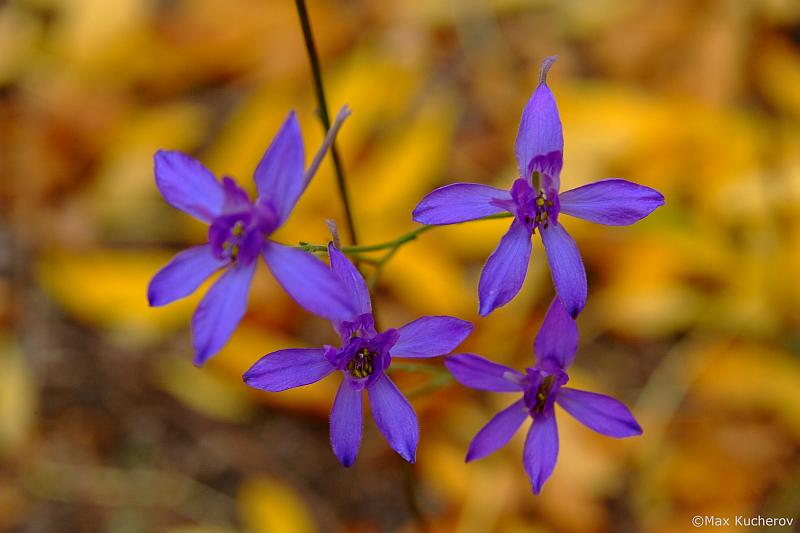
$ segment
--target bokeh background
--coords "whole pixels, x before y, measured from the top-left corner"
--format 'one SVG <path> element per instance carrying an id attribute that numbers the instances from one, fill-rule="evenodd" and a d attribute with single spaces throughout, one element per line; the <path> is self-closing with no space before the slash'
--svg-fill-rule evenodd
<path id="1" fill-rule="evenodd" d="M 201 293 L 164 309 L 149 309 L 145 298 L 147 281 L 177 250 L 205 239 L 205 228 L 163 202 L 153 182 L 152 155 L 159 148 L 183 150 L 251 187 L 252 170 L 290 107 L 299 112 L 309 159 L 322 139 L 298 20 L 291 0 L 6 0 L 0 8 L 0 530 L 206 533 L 346 531 L 573 532 L 690 530 L 693 514 L 800 516 L 800 3 L 793 0 L 346 1 L 309 3 L 332 109 L 347 103 L 354 109 L 339 138 L 362 242 L 382 242 L 415 227 L 409 213 L 426 191 L 455 180 L 508 186 L 514 177 L 513 144 L 521 111 L 536 82 L 542 57 L 559 54 L 549 80 L 562 112 L 565 136 L 564 189 L 613 175 L 657 187 L 668 204 L 634 227 L 606 228 L 571 219 L 564 222 L 581 247 L 589 276 L 590 300 L 579 320 L 582 342 L 572 377 L 574 385 L 623 398 L 646 429 L 643 437 L 619 441 L 598 436 L 560 412 L 561 454 L 555 473 L 539 498 L 532 495 L 521 465 L 523 432 L 494 456 L 466 466 L 462 460 L 470 438 L 511 397 L 483 394 L 421 374 L 394 374 L 421 417 L 419 462 L 410 468 L 388 448 L 369 418 L 358 462 L 349 470 L 339 466 L 329 448 L 327 417 L 338 379 L 277 395 L 244 388 L 240 376 L 258 357 L 277 348 L 315 346 L 335 340 L 327 323 L 308 315 L 284 295 L 262 264 L 256 275 L 247 316 L 227 347 L 203 369 L 193 367 L 188 321 Z M 487 319 L 478 319 L 476 286 L 480 268 L 509 222 L 494 221 L 435 229 L 399 251 L 374 280 L 374 300 L 384 326 L 397 326 L 421 314 L 452 314 L 478 323 L 463 348 L 523 369 L 532 363 L 531 344 L 553 292 L 539 242 L 521 295 Z M 328 160 L 277 239 L 326 242 L 325 217 L 344 222 Z"/>

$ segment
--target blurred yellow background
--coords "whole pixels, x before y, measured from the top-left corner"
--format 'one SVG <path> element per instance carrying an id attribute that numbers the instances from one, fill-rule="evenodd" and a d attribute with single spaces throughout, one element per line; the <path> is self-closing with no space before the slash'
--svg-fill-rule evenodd
<path id="1" fill-rule="evenodd" d="M 522 108 L 535 86 L 542 57 L 559 54 L 549 79 L 562 113 L 565 142 L 563 190 L 613 175 L 655 187 L 666 195 L 666 205 L 633 227 L 609 228 L 569 219 L 564 222 L 581 247 L 589 277 L 589 302 L 579 321 L 581 344 L 572 376 L 574 385 L 622 398 L 644 426 L 645 436 L 620 441 L 599 436 L 560 413 L 561 451 L 556 471 L 539 498 L 532 495 L 521 462 L 523 433 L 488 459 L 465 466 L 463 458 L 472 435 L 511 398 L 468 390 L 454 384 L 411 399 L 422 423 L 418 463 L 411 468 L 391 451 L 368 418 L 360 456 L 352 469 L 340 468 L 329 448 L 327 419 L 337 380 L 276 395 L 246 389 L 239 376 L 260 356 L 279 347 L 311 347 L 335 340 L 328 324 L 305 313 L 286 296 L 261 264 L 251 291 L 249 313 L 227 347 L 203 369 L 193 367 L 188 321 L 201 293 L 162 309 L 147 308 L 146 282 L 177 250 L 205 239 L 205 228 L 163 202 L 153 182 L 152 155 L 159 148 L 183 150 L 251 188 L 254 167 L 289 109 L 299 112 L 309 160 L 322 140 L 298 18 L 291 0 L 8 0 L 0 6 L 0 530 L 206 533 L 223 532 L 397 531 L 518 532 L 689 531 L 694 514 L 800 516 L 800 3 L 795 0 L 674 0 L 659 2 L 613 0 L 315 1 L 308 3 L 333 111 L 346 102 L 354 111 L 338 136 L 362 243 L 384 242 L 414 227 L 409 213 L 426 192 L 452 181 L 473 181 L 507 187 L 515 176 L 513 145 Z M 476 322 L 476 331 L 462 348 L 519 368 L 532 364 L 532 342 L 553 291 L 539 239 L 524 289 L 516 299 L 484 320 L 477 317 L 477 274 L 509 222 L 492 221 L 435 229 L 399 251 L 375 285 L 374 301 L 384 326 L 397 326 L 422 314 L 450 314 Z M 286 242 L 327 240 L 324 217 L 344 222 L 328 160 L 276 239 Z M 425 375 L 398 375 L 404 392 L 424 385 Z"/>

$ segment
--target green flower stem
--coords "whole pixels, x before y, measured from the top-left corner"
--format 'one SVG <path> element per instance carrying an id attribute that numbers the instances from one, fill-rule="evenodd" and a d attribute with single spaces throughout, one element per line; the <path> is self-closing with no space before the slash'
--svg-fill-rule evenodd
<path id="1" fill-rule="evenodd" d="M 411 241 L 415 240 L 417 236 L 440 226 L 432 225 L 423 225 L 390 241 L 372 245 L 360 245 L 342 246 L 341 251 L 350 255 L 386 250 L 393 250 L 398 248 Z M 313 244 L 301 241 L 297 247 L 310 252 L 327 252 L 327 245 Z M 475 220 L 478 221 L 508 218 L 514 216 L 510 213 L 498 213 L 500 214 L 491 215 Z"/>
<path id="2" fill-rule="evenodd" d="M 305 0 L 295 0 L 296 7 L 301 24 L 303 35 L 312 72 L 315 93 L 319 109 L 319 117 L 325 132 L 331 131 L 331 125 L 322 77 L 320 64 Z M 337 149 L 335 141 L 332 141 L 330 150 L 334 166 L 337 183 L 345 213 L 351 242 L 357 245 L 357 237 L 352 210 L 351 208 L 343 165 Z"/>

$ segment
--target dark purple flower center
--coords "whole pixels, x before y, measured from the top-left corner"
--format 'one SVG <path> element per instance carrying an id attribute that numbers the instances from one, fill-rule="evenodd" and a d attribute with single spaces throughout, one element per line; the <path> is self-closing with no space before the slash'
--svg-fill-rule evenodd
<path id="1" fill-rule="evenodd" d="M 556 223 L 560 208 L 558 195 L 559 187 L 559 176 L 562 165 L 562 152 L 555 151 L 535 157 L 530 163 L 527 176 L 522 176 L 513 183 L 510 191 L 511 199 L 494 199 L 491 203 L 509 212 L 533 234 L 537 228 L 546 229 L 551 223 Z"/>
<path id="2" fill-rule="evenodd" d="M 557 392 L 569 379 L 566 373 L 561 369 L 547 364 L 526 369 L 526 375 L 523 380 L 524 399 L 526 406 L 532 415 L 540 414 L 547 409 L 552 407 Z"/>
<path id="3" fill-rule="evenodd" d="M 519 179 L 514 182 L 511 191 L 513 206 L 512 212 L 520 223 L 525 225 L 532 233 L 537 228 L 547 228 L 551 222 L 556 222 L 559 212 L 558 194 L 550 193 L 543 187 L 536 190 L 526 179 Z M 535 184 L 539 182 L 539 171 L 534 171 L 533 178 Z"/>
<path id="4" fill-rule="evenodd" d="M 232 179 L 224 177 L 223 182 L 225 194 L 225 200 L 222 213 L 213 220 L 209 230 L 209 239 L 213 252 L 217 257 L 228 260 L 232 263 L 250 264 L 258 255 L 264 243 L 265 238 L 275 230 L 278 224 L 278 218 L 275 211 L 268 202 L 260 201 L 252 203 L 245 191 L 238 187 Z"/>
<path id="5" fill-rule="evenodd" d="M 346 367 L 352 377 L 360 379 L 371 376 L 375 368 L 373 363 L 377 354 L 366 348 L 361 348 L 349 361 Z"/>
<path id="6" fill-rule="evenodd" d="M 340 325 L 340 333 L 346 333 L 343 337 L 343 345 L 340 349 L 332 346 L 326 346 L 325 356 L 337 369 L 343 372 L 348 383 L 355 389 L 362 389 L 373 382 L 391 365 L 391 356 L 389 352 L 397 341 L 399 335 L 394 328 L 381 333 L 375 331 L 371 314 L 366 314 L 361 316 L 355 321 Z"/>

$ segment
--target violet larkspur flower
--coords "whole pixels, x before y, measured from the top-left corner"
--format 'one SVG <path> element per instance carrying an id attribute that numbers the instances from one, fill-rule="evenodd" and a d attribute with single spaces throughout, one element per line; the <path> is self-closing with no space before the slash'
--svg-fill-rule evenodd
<path id="1" fill-rule="evenodd" d="M 349 309 L 349 303 L 342 298 L 338 282 L 324 263 L 309 253 L 270 241 L 269 236 L 284 223 L 318 167 L 338 128 L 350 112 L 343 108 L 310 168 L 305 172 L 304 146 L 297 117 L 291 112 L 266 151 L 254 174 L 258 195 L 255 201 L 228 176 L 218 181 L 212 173 L 198 161 L 181 152 L 160 150 L 155 155 L 155 176 L 157 187 L 169 204 L 209 224 L 208 243 L 190 248 L 178 254 L 152 278 L 148 288 L 148 299 L 151 306 L 162 306 L 189 295 L 218 269 L 226 270 L 212 286 L 200 303 L 193 317 L 192 324 L 195 364 L 200 365 L 222 348 L 245 313 L 249 288 L 255 270 L 258 254 L 262 255 L 271 271 L 286 292 L 308 311 L 325 317 L 334 318 Z"/>
<path id="2" fill-rule="evenodd" d="M 531 252 L 531 236 L 538 228 L 546 250 L 556 291 L 572 317 L 576 317 L 585 305 L 587 293 L 586 273 L 576 244 L 558 220 L 561 213 L 608 225 L 629 225 L 645 217 L 664 203 L 664 196 L 654 189 L 620 179 L 604 179 L 559 194 L 563 147 L 562 126 L 554 97 L 546 83 L 547 72 L 556 58 L 550 57 L 543 62 L 539 84 L 523 111 L 515 148 L 519 177 L 508 191 L 481 184 L 454 183 L 432 191 L 418 204 L 413 213 L 414 220 L 424 224 L 439 225 L 460 223 L 507 211 L 516 218 L 484 266 L 479 283 L 479 312 L 483 317 L 507 303 L 519 292 L 526 275 Z"/>
<path id="3" fill-rule="evenodd" d="M 555 467 L 559 444 L 554 408 L 556 403 L 580 422 L 596 432 L 618 438 L 639 435 L 643 431 L 627 407 L 620 402 L 608 396 L 565 387 L 568 380 L 567 369 L 573 362 L 578 343 L 578 330 L 575 322 L 567 313 L 557 296 L 549 308 L 535 342 L 536 363 L 525 374 L 473 354 L 460 354 L 447 357 L 445 365 L 459 382 L 471 388 L 497 392 L 522 392 L 523 397 L 499 413 L 475 436 L 469 447 L 466 458 L 467 462 L 487 456 L 507 443 L 529 415 L 533 419 L 524 447 L 524 467 L 531 481 L 533 492 L 538 494 Z"/>
<path id="4" fill-rule="evenodd" d="M 341 339 L 341 347 L 327 346 L 317 349 L 285 349 L 268 354 L 255 363 L 243 376 L 244 382 L 255 388 L 271 392 L 277 392 L 313 383 L 336 371 L 342 372 L 343 378 L 334 401 L 330 418 L 330 438 L 334 453 L 343 466 L 350 467 L 355 460 L 360 445 L 363 423 L 362 398 L 365 390 L 378 428 L 393 449 L 409 462 L 415 461 L 419 433 L 417 417 L 411 405 L 386 373 L 394 357 L 425 358 L 448 354 L 470 334 L 473 328 L 472 323 L 448 316 L 423 316 L 397 329 L 389 329 L 380 333 L 375 330 L 369 293 L 363 277 L 348 259 L 331 243 L 328 248 L 332 271 L 340 281 L 352 305 L 350 311 L 334 318 L 332 322 Z"/>

